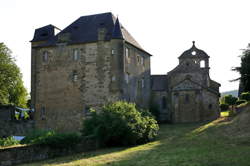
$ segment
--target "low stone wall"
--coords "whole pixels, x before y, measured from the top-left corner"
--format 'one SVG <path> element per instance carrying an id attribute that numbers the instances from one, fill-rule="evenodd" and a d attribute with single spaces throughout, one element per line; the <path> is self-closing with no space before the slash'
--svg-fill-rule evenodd
<path id="1" fill-rule="evenodd" d="M 28 146 L 16 147 L 12 148 L 0 149 L 0 166 L 10 166 L 19 164 L 43 160 L 56 157 L 63 156 L 75 153 L 84 152 L 96 149 L 95 143 L 92 141 L 85 141 L 78 145 L 70 148 L 64 149 L 59 148 L 57 149 L 46 146 L 32 145 Z"/>
<path id="2" fill-rule="evenodd" d="M 3 120 L 1 121 L 0 122 L 0 138 L 3 137 L 11 136 L 15 135 L 20 136 L 26 135 L 26 133 L 34 129 L 34 121 L 29 120 L 27 121 L 13 121 L 7 120 Z"/>

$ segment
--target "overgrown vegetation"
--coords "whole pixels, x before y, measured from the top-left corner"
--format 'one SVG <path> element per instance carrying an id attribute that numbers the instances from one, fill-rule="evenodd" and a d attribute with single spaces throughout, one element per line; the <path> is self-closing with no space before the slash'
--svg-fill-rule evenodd
<path id="1" fill-rule="evenodd" d="M 34 130 L 25 137 L 20 143 L 23 144 L 32 144 L 45 145 L 54 148 L 68 148 L 77 145 L 82 139 L 82 138 L 79 134 L 75 133 L 57 133 L 53 131 L 39 130 Z"/>
<path id="2" fill-rule="evenodd" d="M 10 136 L 11 137 L 4 138 L 0 138 L 0 147 L 5 147 L 19 144 L 19 141 L 15 140 L 14 138 Z"/>
<path id="3" fill-rule="evenodd" d="M 99 146 L 119 146 L 124 145 L 122 146 L 134 145 L 148 142 L 152 140 L 156 137 L 158 133 L 159 127 L 157 123 L 153 118 L 151 114 L 146 110 L 137 110 L 135 104 L 119 101 L 112 104 L 109 104 L 103 107 L 99 114 L 93 110 L 91 112 L 90 118 L 84 120 L 82 134 L 85 137 L 96 140 Z"/>

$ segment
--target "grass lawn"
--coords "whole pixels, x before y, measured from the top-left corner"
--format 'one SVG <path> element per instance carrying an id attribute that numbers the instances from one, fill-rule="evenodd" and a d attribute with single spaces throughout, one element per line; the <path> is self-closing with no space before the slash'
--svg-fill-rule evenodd
<path id="1" fill-rule="evenodd" d="M 153 142 L 135 147 L 103 149 L 91 152 L 78 154 L 70 156 L 57 158 L 35 163 L 27 164 L 22 165 L 33 166 L 39 166 L 43 165 L 52 166 L 100 166 L 104 165 L 115 166 L 250 166 L 250 138 L 234 138 L 230 137 L 230 131 L 227 127 L 231 122 L 226 121 L 224 117 L 219 120 L 208 123 L 191 124 L 163 125 L 160 126 L 160 133 L 158 138 Z"/>

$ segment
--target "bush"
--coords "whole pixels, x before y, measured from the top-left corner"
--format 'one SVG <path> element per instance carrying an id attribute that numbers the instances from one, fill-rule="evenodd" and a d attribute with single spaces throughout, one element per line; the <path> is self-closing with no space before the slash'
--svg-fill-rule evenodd
<path id="1" fill-rule="evenodd" d="M 242 94 L 241 92 L 240 99 L 243 100 L 250 101 L 250 92 L 243 92 Z"/>
<path id="2" fill-rule="evenodd" d="M 239 105 L 243 103 L 247 102 L 247 100 L 237 100 L 236 103 L 236 105 Z"/>
<path id="3" fill-rule="evenodd" d="M 225 105 L 226 104 L 231 105 L 235 105 L 237 100 L 238 100 L 238 98 L 231 95 L 228 95 L 224 96 Z"/>
<path id="4" fill-rule="evenodd" d="M 1 139 L 0 137 L 0 146 L 4 147 L 9 146 L 20 144 L 18 143 L 20 142 L 16 140 L 12 137 L 6 137 L 8 138 L 3 138 Z"/>
<path id="5" fill-rule="evenodd" d="M 229 109 L 229 105 L 227 104 L 222 103 L 221 105 L 220 103 L 220 107 L 221 111 L 227 111 Z"/>
<path id="6" fill-rule="evenodd" d="M 82 139 L 80 135 L 76 133 L 57 133 L 53 131 L 49 131 L 37 130 L 31 133 L 22 140 L 21 139 L 21 144 L 33 144 L 46 145 L 53 148 L 68 148 L 77 145 Z"/>
<path id="7" fill-rule="evenodd" d="M 150 112 L 146 110 L 137 110 L 135 104 L 120 101 L 112 104 L 109 104 L 103 107 L 99 114 L 95 112 L 97 111 L 91 110 L 90 118 L 84 120 L 83 125 L 82 135 L 87 138 L 93 139 L 97 142 L 99 146 L 121 146 L 134 145 L 138 144 L 145 143 L 152 140 L 156 137 L 158 133 L 159 127 L 157 123 L 153 118 Z"/>

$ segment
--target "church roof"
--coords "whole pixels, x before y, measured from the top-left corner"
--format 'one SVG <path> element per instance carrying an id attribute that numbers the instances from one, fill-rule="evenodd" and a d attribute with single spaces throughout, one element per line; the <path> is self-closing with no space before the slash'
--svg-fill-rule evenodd
<path id="1" fill-rule="evenodd" d="M 151 89 L 154 91 L 166 91 L 167 89 L 167 76 L 165 75 L 151 75 Z"/>
<path id="2" fill-rule="evenodd" d="M 182 58 L 187 58 L 198 57 L 205 58 L 209 58 L 209 57 L 206 52 L 202 50 L 197 48 L 195 45 L 195 41 L 193 41 L 193 44 L 191 48 L 183 52 L 179 58 L 179 59 Z"/>
<path id="3" fill-rule="evenodd" d="M 111 38 L 119 39 L 123 39 L 130 44 L 140 49 L 141 50 L 146 52 L 132 36 L 119 22 L 119 21 L 112 13 L 108 12 L 108 13 L 97 14 L 93 15 L 83 16 L 79 18 L 71 24 L 54 36 L 52 32 L 54 33 L 52 26 L 53 25 L 46 26 L 35 30 L 35 34 L 34 37 L 31 42 L 44 41 L 46 40 L 46 42 L 42 44 L 38 45 L 41 47 L 48 46 L 55 46 L 58 41 L 58 36 L 65 34 L 69 35 L 69 39 L 71 39 L 66 43 L 70 44 L 74 44 L 94 42 L 98 41 L 98 29 L 101 28 L 105 28 L 106 30 L 106 35 L 104 40 L 107 41 L 113 39 Z M 47 33 L 42 33 L 45 32 Z"/>

